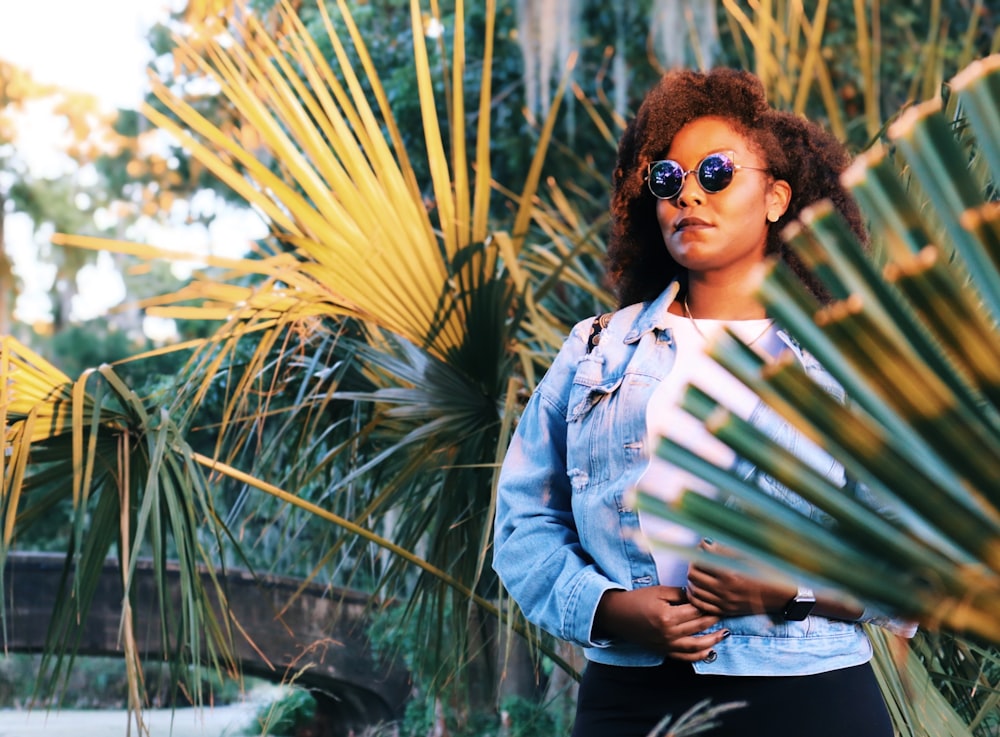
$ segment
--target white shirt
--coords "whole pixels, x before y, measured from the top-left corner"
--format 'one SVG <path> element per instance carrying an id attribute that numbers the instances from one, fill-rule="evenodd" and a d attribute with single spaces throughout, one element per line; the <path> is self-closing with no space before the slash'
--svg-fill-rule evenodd
<path id="1" fill-rule="evenodd" d="M 653 393 L 647 406 L 647 439 L 651 454 L 650 464 L 638 482 L 639 488 L 667 500 L 676 499 L 686 488 L 713 497 L 717 491 L 704 481 L 657 457 L 655 452 L 661 436 L 671 439 L 721 468 L 731 467 L 736 459 L 732 450 L 708 432 L 701 421 L 683 411 L 679 406 L 688 383 L 699 387 L 743 419 L 747 419 L 759 401 L 758 396 L 704 353 L 708 341 L 727 327 L 744 342 L 763 354 L 777 354 L 783 347 L 770 319 L 730 321 L 690 318 L 669 313 L 667 323 L 676 347 L 676 356 L 673 368 Z M 683 549 L 696 545 L 699 534 L 687 528 L 651 515 L 640 514 L 639 520 L 643 535 L 659 542 L 652 550 L 661 585 L 677 586 L 686 584 L 688 561 L 681 550 L 661 547 L 663 543 Z"/>

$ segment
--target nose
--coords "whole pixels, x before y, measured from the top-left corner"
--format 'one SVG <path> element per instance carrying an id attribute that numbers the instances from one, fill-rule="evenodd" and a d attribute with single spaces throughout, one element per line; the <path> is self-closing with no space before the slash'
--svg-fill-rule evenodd
<path id="1" fill-rule="evenodd" d="M 697 204 L 703 204 L 705 194 L 697 180 L 697 176 L 685 176 L 682 182 L 681 189 L 676 198 L 677 207 L 682 208 Z"/>

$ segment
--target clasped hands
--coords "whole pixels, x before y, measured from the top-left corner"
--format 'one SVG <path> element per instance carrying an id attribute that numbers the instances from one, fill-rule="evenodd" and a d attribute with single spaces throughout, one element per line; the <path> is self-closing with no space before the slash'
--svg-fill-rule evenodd
<path id="1" fill-rule="evenodd" d="M 599 604 L 595 626 L 595 637 L 621 639 L 665 652 L 674 659 L 691 662 L 704 660 L 716 645 L 730 635 L 726 629 L 700 634 L 723 618 L 779 610 L 791 596 L 787 587 L 759 580 L 730 570 L 693 564 L 689 568 L 687 587 L 653 586 L 629 590 L 612 590 L 605 593 Z M 706 540 L 700 544 L 703 549 L 719 555 L 733 555 L 720 545 Z"/>
<path id="2" fill-rule="evenodd" d="M 697 607 L 702 612 L 720 617 L 731 617 L 772 612 L 780 612 L 795 593 L 795 587 L 766 580 L 757 579 L 734 570 L 693 564 L 689 567 L 686 591 L 688 601 Z M 717 543 L 704 538 L 698 547 L 716 555 L 734 557 L 733 552 Z"/>

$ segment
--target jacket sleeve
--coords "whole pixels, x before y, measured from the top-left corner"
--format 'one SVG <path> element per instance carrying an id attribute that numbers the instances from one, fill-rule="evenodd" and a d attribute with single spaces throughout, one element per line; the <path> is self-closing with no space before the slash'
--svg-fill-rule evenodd
<path id="1" fill-rule="evenodd" d="M 581 545 L 572 509 L 572 490 L 566 467 L 567 412 L 568 398 L 576 368 L 586 349 L 589 320 L 578 324 L 567 339 L 552 365 L 528 401 L 503 461 L 498 484 L 493 566 L 507 590 L 529 620 L 559 638 L 585 646 L 601 646 L 607 644 L 590 640 L 597 603 L 606 590 L 621 587 L 600 572 Z"/>

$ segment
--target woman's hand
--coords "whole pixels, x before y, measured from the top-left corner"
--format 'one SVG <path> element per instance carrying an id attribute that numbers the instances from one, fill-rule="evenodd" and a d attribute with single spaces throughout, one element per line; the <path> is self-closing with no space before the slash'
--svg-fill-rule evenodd
<path id="1" fill-rule="evenodd" d="M 703 635 L 698 634 L 718 622 L 718 617 L 706 614 L 685 600 L 683 589 L 677 587 L 651 586 L 628 591 L 612 590 L 605 592 L 598 606 L 594 629 L 594 638 L 624 640 L 664 652 L 671 658 L 691 662 L 705 659 L 715 645 L 728 635 L 728 631 L 718 631 Z"/>
<path id="2" fill-rule="evenodd" d="M 795 594 L 795 587 L 757 579 L 729 570 L 693 564 L 689 568 L 687 592 L 689 601 L 701 611 L 721 617 L 729 617 L 782 611 Z M 721 545 L 704 540 L 699 547 L 718 555 L 733 555 Z"/>

